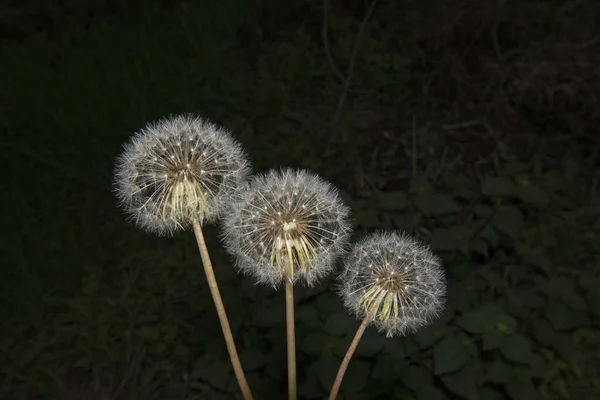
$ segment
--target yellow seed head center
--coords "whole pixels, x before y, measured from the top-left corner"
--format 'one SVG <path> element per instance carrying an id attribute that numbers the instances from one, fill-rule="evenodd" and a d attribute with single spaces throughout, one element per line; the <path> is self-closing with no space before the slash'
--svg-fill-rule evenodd
<path id="1" fill-rule="evenodd" d="M 179 219 L 189 218 L 193 215 L 197 215 L 202 219 L 208 215 L 209 209 L 204 186 L 199 178 L 203 171 L 199 160 L 194 160 L 194 162 L 184 161 L 178 161 L 168 164 L 166 174 L 167 182 L 165 186 L 166 192 L 166 197 L 163 208 L 163 214 L 165 217 L 169 216 Z"/>
<path id="2" fill-rule="evenodd" d="M 285 222 L 283 225 L 283 231 L 286 232 L 291 231 L 297 228 L 297 224 L 296 224 L 295 220 L 291 222 Z"/>
<path id="3" fill-rule="evenodd" d="M 389 270 L 389 268 L 381 267 L 373 269 L 373 280 L 367 284 L 359 302 L 362 307 L 372 318 L 384 322 L 397 317 L 399 315 L 403 297 L 408 286 L 406 278 L 403 274 Z"/>
<path id="4" fill-rule="evenodd" d="M 277 213 L 272 225 L 272 233 L 275 237 L 274 244 L 271 255 L 271 263 L 273 267 L 279 270 L 281 274 L 290 277 L 297 271 L 309 268 L 316 252 L 308 234 L 309 232 L 308 224 L 301 215 L 297 215 L 289 213 Z"/>
<path id="5" fill-rule="evenodd" d="M 390 270 L 385 268 L 381 268 L 375 272 L 377 284 L 384 290 L 392 293 L 401 294 L 404 290 L 406 286 L 406 280 L 404 275 Z"/>

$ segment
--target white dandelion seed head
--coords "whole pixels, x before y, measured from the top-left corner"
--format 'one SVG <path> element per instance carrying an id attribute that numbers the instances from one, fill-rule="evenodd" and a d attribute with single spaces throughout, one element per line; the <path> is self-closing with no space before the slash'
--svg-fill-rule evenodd
<path id="1" fill-rule="evenodd" d="M 344 269 L 338 280 L 338 291 L 348 309 L 360 319 L 369 317 L 378 330 L 388 337 L 412 333 L 436 320 L 444 308 L 446 288 L 445 275 L 440 261 L 427 246 L 400 232 L 377 232 L 366 237 L 356 244 L 346 257 Z"/>
<path id="2" fill-rule="evenodd" d="M 125 146 L 117 160 L 114 176 L 114 188 L 120 205 L 135 223 L 142 229 L 162 235 L 189 227 L 193 218 L 198 218 L 201 223 L 212 222 L 217 219 L 224 209 L 223 200 L 241 184 L 250 171 L 250 164 L 241 146 L 236 142 L 228 131 L 200 117 L 188 114 L 184 114 L 165 118 L 150 124 L 135 134 Z"/>
<path id="3" fill-rule="evenodd" d="M 262 175 L 258 175 L 233 194 L 229 209 L 223 220 L 222 238 L 226 248 L 236 259 L 236 264 L 242 272 L 252 275 L 261 283 L 266 283 L 276 287 L 287 279 L 295 283 L 300 280 L 304 285 L 312 286 L 322 277 L 333 270 L 336 258 L 345 252 L 351 230 L 349 219 L 350 209 L 344 205 L 336 188 L 311 172 L 301 170 L 284 169 L 271 171 Z"/>

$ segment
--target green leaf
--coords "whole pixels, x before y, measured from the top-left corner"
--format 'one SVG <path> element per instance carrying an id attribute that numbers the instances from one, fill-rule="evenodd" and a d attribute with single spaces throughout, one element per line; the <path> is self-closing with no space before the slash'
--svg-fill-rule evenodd
<path id="1" fill-rule="evenodd" d="M 394 226 L 398 229 L 408 232 L 413 232 L 418 225 L 421 219 L 421 213 L 407 213 L 402 215 L 395 214 L 391 216 Z"/>
<path id="2" fill-rule="evenodd" d="M 476 310 L 467 312 L 460 317 L 457 321 L 457 324 L 470 333 L 479 334 L 495 330 L 504 334 L 509 334 L 515 331 L 517 326 L 516 320 L 511 316 L 507 314 L 496 303 L 487 303 L 482 305 Z"/>
<path id="3" fill-rule="evenodd" d="M 589 293 L 586 297 L 586 302 L 588 305 L 589 309 L 593 316 L 594 317 L 598 320 L 600 320 L 600 293 Z"/>
<path id="4" fill-rule="evenodd" d="M 538 398 L 538 395 L 533 384 L 530 379 L 523 379 L 523 380 L 511 382 L 505 385 L 506 390 L 508 393 L 511 399 L 518 400 L 530 400 Z"/>
<path id="5" fill-rule="evenodd" d="M 580 311 L 587 311 L 587 305 L 584 297 L 574 291 L 571 291 L 564 293 L 562 300 L 570 307 L 575 310 Z"/>
<path id="6" fill-rule="evenodd" d="M 556 334 L 549 323 L 542 319 L 538 319 L 540 320 L 535 321 L 533 327 L 533 335 L 536 340 L 540 343 L 545 346 L 549 346 L 554 340 Z"/>
<path id="7" fill-rule="evenodd" d="M 251 372 L 259 369 L 265 365 L 268 361 L 264 353 L 260 351 L 254 347 L 250 347 L 240 354 L 240 359 L 245 371 Z"/>
<path id="8" fill-rule="evenodd" d="M 418 195 L 414 198 L 414 202 L 417 208 L 421 210 L 426 215 L 440 215 L 453 213 L 458 211 L 459 208 L 454 201 L 451 196 L 439 193 L 433 193 L 431 194 L 422 194 Z"/>
<path id="9" fill-rule="evenodd" d="M 190 349 L 186 346 L 181 344 L 177 344 L 174 349 L 173 353 L 177 359 L 184 360 L 188 358 L 191 353 Z"/>
<path id="10" fill-rule="evenodd" d="M 567 383 L 564 378 L 559 378 L 554 381 L 551 385 L 552 389 L 562 397 L 563 399 L 567 399 L 571 398 Z"/>
<path id="11" fill-rule="evenodd" d="M 215 362 L 210 365 L 210 367 L 205 367 L 198 371 L 198 375 L 199 379 L 207 382 L 213 387 L 218 389 L 225 390 L 227 386 L 231 371 L 229 363 L 221 362 Z"/>
<path id="12" fill-rule="evenodd" d="M 537 186 L 529 185 L 527 186 L 517 188 L 517 195 L 523 202 L 527 204 L 540 205 L 544 205 L 548 204 L 549 200 L 549 195 Z"/>
<path id="13" fill-rule="evenodd" d="M 296 320 L 298 323 L 312 328 L 320 326 L 321 323 L 319 319 L 318 313 L 315 307 L 306 305 L 308 306 L 303 306 L 298 309 L 296 313 Z"/>
<path id="14" fill-rule="evenodd" d="M 482 193 L 488 196 L 492 196 L 503 197 L 512 196 L 516 194 L 518 189 L 514 182 L 510 179 L 506 177 L 488 177 L 483 180 L 482 186 Z"/>
<path id="15" fill-rule="evenodd" d="M 285 306 L 284 302 L 279 302 L 279 304 L 271 305 L 266 307 L 262 307 L 258 308 L 258 312 L 255 312 L 254 317 L 254 325 L 261 327 L 270 327 L 277 326 L 281 323 L 281 319 L 285 317 Z"/>
<path id="16" fill-rule="evenodd" d="M 523 224 L 524 218 L 521 212 L 515 207 L 509 206 L 511 207 L 504 207 L 497 211 L 492 220 L 492 224 L 498 229 L 514 239 L 518 239 L 520 230 Z"/>
<path id="17" fill-rule="evenodd" d="M 470 241 L 473 232 L 464 226 L 452 226 L 449 230 L 455 241 L 456 248 L 465 255 L 469 255 Z"/>
<path id="18" fill-rule="evenodd" d="M 407 196 L 405 192 L 399 191 L 392 191 L 388 192 L 376 192 L 375 197 L 377 207 L 389 211 L 394 211 L 403 210 L 408 204 L 407 200 Z"/>
<path id="19" fill-rule="evenodd" d="M 159 355 L 163 353 L 167 350 L 168 346 L 166 343 L 162 342 L 155 342 L 150 345 L 150 350 L 151 354 L 155 355 Z"/>
<path id="20" fill-rule="evenodd" d="M 202 392 L 208 392 L 210 389 L 210 385 L 204 382 L 193 381 L 188 384 L 188 388 L 194 390 Z"/>
<path id="21" fill-rule="evenodd" d="M 346 354 L 348 348 L 350 341 L 349 343 L 348 337 L 329 337 L 329 338 L 326 344 L 326 348 L 324 348 L 324 354 L 331 355 L 332 353 L 337 356 L 342 357 Z"/>
<path id="22" fill-rule="evenodd" d="M 370 363 L 365 362 L 356 360 L 353 360 L 349 365 L 346 373 L 345 378 L 342 384 L 344 391 L 348 392 L 359 393 L 364 387 L 368 379 L 369 379 L 371 370 Z"/>
<path id="23" fill-rule="evenodd" d="M 546 316 L 551 323 L 554 329 L 558 331 L 566 331 L 587 325 L 588 321 L 584 314 L 575 310 L 571 310 L 562 304 L 554 301 L 549 303 Z"/>
<path id="24" fill-rule="evenodd" d="M 419 366 L 413 365 L 404 370 L 401 371 L 399 375 L 402 380 L 403 384 L 408 388 L 415 391 L 422 387 L 432 386 L 432 376 L 430 372 L 426 368 Z"/>
<path id="25" fill-rule="evenodd" d="M 140 333 L 142 339 L 151 342 L 157 341 L 158 340 L 160 336 L 160 332 L 157 326 L 146 326 L 141 328 Z"/>
<path id="26" fill-rule="evenodd" d="M 374 359 L 374 366 L 371 375 L 372 378 L 383 382 L 391 382 L 397 380 L 398 376 L 395 370 L 396 359 L 393 357 L 378 357 Z"/>
<path id="27" fill-rule="evenodd" d="M 428 181 L 426 174 L 420 174 L 410 181 L 410 188 L 409 192 L 416 195 L 421 194 L 430 193 L 432 190 L 431 186 Z"/>
<path id="28" fill-rule="evenodd" d="M 317 355 L 321 355 L 325 346 L 326 346 L 330 339 L 329 336 L 322 333 L 311 332 L 308 335 L 300 337 L 298 341 L 298 345 L 299 349 L 307 354 L 312 356 Z"/>
<path id="29" fill-rule="evenodd" d="M 443 393 L 443 392 L 436 388 L 431 386 L 428 386 L 419 388 L 416 392 L 416 400 L 443 400 L 446 398 Z M 398 396 L 394 398 L 406 398 Z"/>
<path id="30" fill-rule="evenodd" d="M 540 290 L 554 300 L 561 300 L 575 310 L 587 310 L 586 304 L 583 298 L 578 292 L 574 280 L 564 277 L 555 277 L 546 281 L 540 288 Z"/>
<path id="31" fill-rule="evenodd" d="M 528 339 L 521 335 L 517 334 L 518 335 L 509 336 L 502 344 L 500 348 L 502 352 L 509 360 L 521 363 L 527 363 L 531 361 L 532 355 L 532 351 L 531 344 Z"/>
<path id="32" fill-rule="evenodd" d="M 552 341 L 552 346 L 563 360 L 569 362 L 573 361 L 575 356 L 577 352 L 577 348 L 575 343 L 571 335 L 565 334 L 561 334 L 559 335 L 555 335 Z"/>
<path id="33" fill-rule="evenodd" d="M 506 335 L 500 331 L 495 329 L 487 330 L 483 335 L 483 339 L 482 350 L 487 351 L 499 348 L 506 339 Z"/>
<path id="34" fill-rule="evenodd" d="M 335 376 L 339 367 L 339 361 L 330 357 L 324 357 L 314 362 L 311 366 L 317 374 L 322 385 L 324 389 L 330 389 L 334 381 Z M 345 379 L 342 383 L 342 387 L 344 387 Z"/>
<path id="35" fill-rule="evenodd" d="M 367 208 L 363 209 L 359 209 L 354 212 L 354 216 L 357 226 L 365 228 L 377 228 L 381 227 L 381 223 L 379 219 L 378 215 L 373 208 Z"/>
<path id="36" fill-rule="evenodd" d="M 428 335 L 433 339 L 427 342 L 428 346 L 423 346 L 413 337 L 407 337 L 400 343 L 396 347 L 391 349 L 391 354 L 397 357 L 405 357 L 413 355 L 419 353 L 422 349 L 430 347 L 434 344 L 437 339 L 432 335 Z"/>
<path id="37" fill-rule="evenodd" d="M 516 378 L 514 367 L 500 361 L 494 361 L 487 369 L 485 379 L 488 382 L 502 384 L 514 381 Z"/>
<path id="38" fill-rule="evenodd" d="M 488 329 L 490 321 L 489 316 L 484 313 L 480 311 L 471 311 L 462 315 L 457 321 L 457 325 L 459 326 L 469 333 L 480 334 L 484 333 Z"/>
<path id="39" fill-rule="evenodd" d="M 449 391 L 469 400 L 479 400 L 479 395 L 476 380 L 472 371 L 470 368 L 465 368 L 457 373 L 444 376 L 441 379 L 445 386 Z"/>
<path id="40" fill-rule="evenodd" d="M 319 375 L 311 368 L 307 377 L 302 382 L 298 387 L 298 394 L 303 398 L 319 398 L 323 397 L 323 389 L 319 379 Z"/>
<path id="41" fill-rule="evenodd" d="M 421 329 L 415 334 L 412 337 L 417 344 L 419 345 L 420 349 L 426 349 L 432 346 L 439 340 L 440 336 L 439 332 L 437 332 L 437 324 L 433 324 Z"/>
<path id="42" fill-rule="evenodd" d="M 441 341 L 436 347 L 434 353 L 434 375 L 441 375 L 451 373 L 457 371 L 466 364 L 470 357 L 469 350 L 466 346 L 462 344 L 460 340 L 454 336 L 450 336 Z"/>
<path id="43" fill-rule="evenodd" d="M 568 278 L 564 277 L 554 277 L 545 281 L 540 287 L 540 291 L 546 294 L 552 298 L 558 299 L 562 298 L 565 292 L 571 292 L 575 290 L 574 281 Z"/>
<path id="44" fill-rule="evenodd" d="M 546 303 L 541 297 L 536 294 L 531 292 L 532 291 L 527 291 L 527 292 L 523 294 L 523 299 L 526 305 L 530 307 L 535 309 L 543 307 L 547 304 Z"/>
<path id="45" fill-rule="evenodd" d="M 483 239 L 481 238 L 477 238 L 471 242 L 470 245 L 471 248 L 474 252 L 484 256 L 485 258 L 489 257 L 489 247 L 488 243 Z"/>
<path id="46" fill-rule="evenodd" d="M 357 325 L 355 319 L 347 313 L 332 313 L 327 319 L 325 325 L 325 331 L 333 336 L 342 336 L 351 334 L 355 330 Z"/>
<path id="47" fill-rule="evenodd" d="M 456 249 L 457 245 L 456 240 L 450 231 L 446 229 L 438 228 L 433 231 L 430 241 L 430 244 L 433 250 L 442 251 L 452 251 Z"/>
<path id="48" fill-rule="evenodd" d="M 165 329 L 164 338 L 163 340 L 168 344 L 172 344 L 175 339 L 177 336 L 178 332 L 178 328 L 176 325 L 172 325 Z"/>
<path id="49" fill-rule="evenodd" d="M 486 283 L 486 287 L 497 288 L 502 286 L 506 284 L 506 279 L 498 273 L 492 270 L 488 269 L 484 269 L 479 271 L 480 275 L 485 279 Z"/>
<path id="50" fill-rule="evenodd" d="M 537 378 L 546 378 L 551 371 L 551 370 L 544 358 L 537 354 L 533 354 L 529 364 L 530 366 L 530 372 L 532 377 Z"/>
<path id="51" fill-rule="evenodd" d="M 491 225 L 487 225 L 483 230 L 481 234 L 481 235 L 489 244 L 491 248 L 496 248 L 498 245 L 499 239 L 498 235 L 496 231 Z"/>
<path id="52" fill-rule="evenodd" d="M 331 314 L 332 310 L 340 310 L 340 311 L 344 309 L 340 304 L 339 298 L 332 291 L 328 291 L 322 293 L 316 297 L 316 309 L 319 314 L 320 318 L 324 320 Z M 283 301 L 279 303 L 284 303 Z"/>
<path id="53" fill-rule="evenodd" d="M 493 389 L 488 387 L 484 387 L 480 389 L 480 399 L 485 400 L 503 400 L 505 399 L 504 395 Z"/>
<path id="54" fill-rule="evenodd" d="M 356 351 L 356 355 L 363 357 L 373 357 L 382 351 L 383 347 L 387 345 L 391 340 L 382 335 L 375 329 L 367 329 L 357 347 Z M 352 334 L 356 329 L 357 323 L 353 322 L 351 330 Z M 346 343 L 346 349 L 349 344 L 349 342 Z M 395 341 L 391 341 L 392 343 Z"/>
<path id="55" fill-rule="evenodd" d="M 495 324 L 495 328 L 499 331 L 507 335 L 515 333 L 517 329 L 517 320 L 511 316 L 505 313 L 502 313 L 496 317 Z"/>
<path id="56" fill-rule="evenodd" d="M 587 292 L 591 294 L 592 293 L 597 293 L 597 288 L 600 287 L 600 279 L 596 276 L 591 272 L 582 272 L 579 277 L 578 282 L 581 287 Z"/>
<path id="57" fill-rule="evenodd" d="M 463 267 L 460 263 L 452 267 L 456 270 L 452 271 L 460 278 L 450 280 L 448 281 L 447 294 L 450 304 L 457 310 L 461 310 L 470 309 L 472 304 L 477 296 L 473 296 L 473 292 L 470 286 L 469 277 L 472 276 L 472 267 L 468 266 Z"/>

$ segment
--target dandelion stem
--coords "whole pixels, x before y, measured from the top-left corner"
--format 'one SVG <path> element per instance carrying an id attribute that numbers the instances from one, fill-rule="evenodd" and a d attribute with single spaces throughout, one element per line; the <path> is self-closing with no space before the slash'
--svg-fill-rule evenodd
<path id="1" fill-rule="evenodd" d="M 229 323 L 211 262 L 200 223 L 199 219 L 193 218 L 193 227 L 209 287 L 221 325 L 222 330 L 232 365 L 244 399 L 247 400 L 254 400 L 241 365 Z"/>
<path id="2" fill-rule="evenodd" d="M 288 244 L 288 264 L 289 272 L 285 279 L 286 299 L 286 317 L 287 339 L 288 367 L 288 386 L 289 400 L 296 400 L 296 360 L 295 337 L 294 295 L 294 291 L 292 282 L 293 266 L 293 260 L 291 250 Z"/>
<path id="3" fill-rule="evenodd" d="M 365 330 L 369 324 L 372 319 L 368 315 L 363 319 L 361 324 L 357 330 L 353 339 L 347 351 L 341 364 L 335 379 L 332 389 L 330 393 L 329 400 L 335 400 L 337 396 L 345 373 L 349 363 L 355 351 L 357 346 L 363 335 Z"/>
<path id="4" fill-rule="evenodd" d="M 296 400 L 296 366 L 295 343 L 295 333 L 294 310 L 294 299 L 293 286 L 290 279 L 286 279 L 285 288 L 286 286 L 286 314 L 287 336 L 288 367 L 288 384 L 289 400 Z"/>

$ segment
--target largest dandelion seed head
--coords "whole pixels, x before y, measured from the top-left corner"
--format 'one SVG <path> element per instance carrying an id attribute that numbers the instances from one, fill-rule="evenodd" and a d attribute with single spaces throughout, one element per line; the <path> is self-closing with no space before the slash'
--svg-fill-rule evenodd
<path id="1" fill-rule="evenodd" d="M 360 318 L 368 318 L 378 329 L 389 337 L 411 333 L 428 324 L 440 314 L 443 308 L 445 299 L 445 277 L 439 260 L 426 246 L 407 236 L 396 232 L 375 233 L 360 241 L 349 254 L 346 260 L 344 272 L 339 277 L 340 284 L 339 292 L 343 299 L 345 306 Z"/>
<path id="2" fill-rule="evenodd" d="M 333 269 L 335 258 L 344 252 L 350 232 L 350 224 L 348 220 L 349 210 L 342 202 L 336 189 L 316 175 L 305 171 L 286 169 L 256 176 L 252 181 L 236 192 L 229 211 L 223 222 L 224 242 L 230 253 L 236 256 L 238 268 L 256 277 L 258 281 L 276 286 L 288 278 L 293 283 L 299 280 L 310 286 Z"/>
<path id="3" fill-rule="evenodd" d="M 249 163 L 241 147 L 227 131 L 199 117 L 191 115 L 180 115 L 160 120 L 147 126 L 132 137 L 117 160 L 115 175 L 115 191 L 122 207 L 141 228 L 160 234 L 166 234 L 188 227 L 194 218 L 202 223 L 215 220 L 223 210 L 223 198 L 236 188 L 249 173 Z"/>

